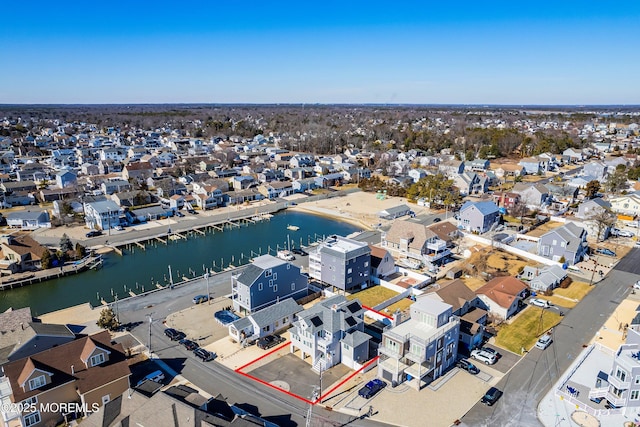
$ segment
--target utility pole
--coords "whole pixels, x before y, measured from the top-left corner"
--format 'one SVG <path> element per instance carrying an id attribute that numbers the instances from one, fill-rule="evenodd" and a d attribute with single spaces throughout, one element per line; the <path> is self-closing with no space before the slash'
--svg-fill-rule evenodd
<path id="1" fill-rule="evenodd" d="M 148 335 L 149 333 L 148 340 L 148 344 L 149 354 L 151 357 L 152 352 L 151 341 L 152 331 L 151 333 L 151 328 L 153 320 L 152 318 L 152 314 L 148 314 L 149 324 L 149 328 Z"/>
<path id="2" fill-rule="evenodd" d="M 172 266 L 168 265 L 169 275 L 170 289 L 173 289 L 173 285 L 172 272 L 171 267 Z"/>
<path id="3" fill-rule="evenodd" d="M 204 276 L 206 280 L 207 292 L 207 305 L 210 305 L 210 301 L 209 284 L 209 272 L 207 268 L 207 272 L 205 272 Z"/>

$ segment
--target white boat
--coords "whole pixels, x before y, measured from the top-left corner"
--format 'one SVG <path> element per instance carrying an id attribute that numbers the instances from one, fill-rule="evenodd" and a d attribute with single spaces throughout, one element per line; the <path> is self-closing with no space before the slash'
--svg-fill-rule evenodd
<path id="1" fill-rule="evenodd" d="M 287 225 L 287 229 L 294 231 L 298 231 L 300 228 L 299 226 L 291 225 Z"/>

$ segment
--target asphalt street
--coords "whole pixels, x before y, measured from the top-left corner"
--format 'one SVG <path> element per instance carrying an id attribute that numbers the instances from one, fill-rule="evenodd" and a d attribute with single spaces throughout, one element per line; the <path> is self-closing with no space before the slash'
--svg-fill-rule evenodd
<path id="1" fill-rule="evenodd" d="M 502 397 L 492 408 L 478 403 L 461 419 L 465 424 L 471 426 L 542 426 L 536 415 L 539 402 L 593 337 L 629 293 L 631 285 L 640 278 L 640 249 L 632 249 L 602 281 L 574 308 L 566 313 L 559 325 L 553 329 L 553 344 L 545 350 L 533 349 L 521 359 L 509 373 L 496 386 L 505 393 Z"/>
<path id="2" fill-rule="evenodd" d="M 308 405 L 299 400 L 260 384 L 214 362 L 203 363 L 177 343 L 169 340 L 164 334 L 164 321 L 169 314 L 191 306 L 193 295 L 206 293 L 207 285 L 203 278 L 172 289 L 165 289 L 143 296 L 123 300 L 118 303 L 118 312 L 121 323 L 144 322 L 130 332 L 141 342 L 148 345 L 150 340 L 152 352 L 173 369 L 197 386 L 214 396 L 220 393 L 231 403 L 236 403 L 242 408 L 284 427 L 300 426 L 305 424 Z M 387 426 L 385 424 L 366 419 L 361 419 L 337 412 L 329 411 L 317 406 L 313 408 L 313 426 Z M 231 290 L 230 282 L 231 272 L 225 272 L 211 276 L 209 280 L 209 291 L 213 298 L 230 294 Z M 149 328 L 149 319 L 153 320 Z"/>

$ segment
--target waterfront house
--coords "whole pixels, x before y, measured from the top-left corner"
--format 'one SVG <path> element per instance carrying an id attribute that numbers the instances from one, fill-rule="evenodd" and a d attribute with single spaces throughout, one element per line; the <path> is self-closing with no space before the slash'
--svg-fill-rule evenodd
<path id="1" fill-rule="evenodd" d="M 459 226 L 469 232 L 485 233 L 498 224 L 500 217 L 499 209 L 493 201 L 472 202 L 468 201 L 461 208 L 459 212 L 459 218 L 458 222 Z"/>
<path id="2" fill-rule="evenodd" d="M 337 364 L 342 363 L 355 370 L 368 359 L 370 336 L 364 333 L 364 309 L 358 299 L 349 301 L 342 295 L 337 295 L 319 302 L 308 309 L 298 313 L 298 319 L 294 323 L 290 333 L 291 342 L 290 353 L 300 352 L 300 357 L 304 360 L 310 356 L 312 369 L 318 372 L 324 371 Z"/>
<path id="3" fill-rule="evenodd" d="M 49 250 L 47 247 L 43 246 L 28 235 L 2 235 L 0 238 L 0 271 L 4 274 L 9 274 L 26 271 L 40 270 L 41 266 L 41 258 L 44 252 Z"/>
<path id="4" fill-rule="evenodd" d="M 395 263 L 393 258 L 387 250 L 383 248 L 369 244 L 371 260 L 371 277 L 383 278 L 394 273 L 395 271 Z"/>
<path id="5" fill-rule="evenodd" d="M 403 204 L 403 205 L 394 206 L 384 210 L 378 212 L 377 214 L 379 218 L 390 220 L 403 217 L 411 214 L 411 210 L 408 206 Z"/>
<path id="6" fill-rule="evenodd" d="M 3 369 L 5 375 L 0 381 L 0 399 L 4 402 L 7 396 L 14 402 L 38 403 L 33 411 L 15 412 L 6 411 L 3 415 L 4 419 L 11 420 L 24 426 L 45 425 L 57 425 L 63 421 L 63 414 L 55 404 L 47 411 L 48 404 L 77 403 L 86 405 L 88 409 L 101 406 L 122 395 L 129 387 L 130 372 L 122 344 L 112 344 L 110 332 L 104 331 L 97 334 L 84 337 L 6 364 Z M 81 412 L 80 416 L 87 415 Z"/>
<path id="7" fill-rule="evenodd" d="M 552 230 L 542 235 L 538 241 L 537 250 L 537 254 L 557 262 L 565 262 L 571 265 L 580 262 L 587 253 L 588 247 L 586 240 L 587 232 L 584 228 L 580 227 L 574 223 L 568 222 L 562 226 Z"/>
<path id="8" fill-rule="evenodd" d="M 332 172 L 334 173 L 329 172 L 320 176 L 315 176 L 315 183 L 318 188 L 328 188 L 332 186 L 338 186 L 342 184 L 344 180 L 344 176 L 339 172 Z"/>
<path id="9" fill-rule="evenodd" d="M 232 185 L 234 190 L 238 191 L 247 189 L 256 184 L 254 177 L 249 175 L 243 175 L 237 176 L 232 177 Z"/>
<path id="10" fill-rule="evenodd" d="M 483 308 L 487 310 L 494 319 L 506 320 L 516 313 L 521 306 L 522 300 L 526 295 L 527 285 L 522 281 L 510 276 L 500 276 L 492 279 L 484 285 L 475 291 L 484 304 Z"/>
<path id="11" fill-rule="evenodd" d="M 316 247 L 309 251 L 309 276 L 341 290 L 364 289 L 369 285 L 371 259 L 369 246 L 365 243 L 339 236 L 333 235 L 320 242 Z"/>
<path id="12" fill-rule="evenodd" d="M 314 178 L 303 178 L 301 179 L 297 179 L 292 182 L 292 188 L 296 193 L 310 191 L 317 188 L 316 182 Z"/>
<path id="13" fill-rule="evenodd" d="M 265 183 L 259 186 L 258 190 L 265 198 L 270 199 L 285 197 L 291 195 L 294 191 L 291 182 L 285 181 L 273 181 L 271 182 Z"/>
<path id="14" fill-rule="evenodd" d="M 459 317 L 452 315 L 452 306 L 436 299 L 422 297 L 410 306 L 411 318 L 406 321 L 384 331 L 381 343 L 378 350 L 380 358 L 378 362 L 378 377 L 385 379 L 395 385 L 405 382 L 414 389 L 419 390 L 441 376 L 455 365 L 457 358 L 457 354 L 460 325 Z"/>
<path id="15" fill-rule="evenodd" d="M 51 228 L 51 223 L 48 212 L 28 209 L 29 210 L 9 212 L 6 216 L 7 225 L 11 228 L 19 228 L 23 230 L 34 230 L 40 228 Z"/>
<path id="16" fill-rule="evenodd" d="M 300 268 L 288 262 L 270 255 L 263 255 L 258 257 L 238 274 L 232 276 L 232 297 L 234 310 L 246 313 L 253 313 L 287 298 L 299 299 L 306 296 L 308 292 L 308 276 L 301 274 Z"/>
<path id="17" fill-rule="evenodd" d="M 438 262 L 450 254 L 446 240 L 441 239 L 438 234 L 424 225 L 404 220 L 406 221 L 394 221 L 388 231 L 382 235 L 382 247 L 388 250 L 397 258 L 409 258 L 417 260 L 421 263 L 430 264 L 432 265 Z"/>
<path id="18" fill-rule="evenodd" d="M 90 229 L 108 230 L 120 225 L 120 208 L 113 200 L 103 200 L 99 201 L 89 202 L 84 203 L 85 221 L 86 226 Z"/>
<path id="19" fill-rule="evenodd" d="M 296 303 L 293 298 L 286 298 L 274 304 L 252 313 L 233 322 L 229 326 L 229 335 L 232 340 L 239 343 L 252 343 L 265 336 L 277 333 L 290 327 L 296 318 L 296 314 L 302 311 L 303 307 Z"/>

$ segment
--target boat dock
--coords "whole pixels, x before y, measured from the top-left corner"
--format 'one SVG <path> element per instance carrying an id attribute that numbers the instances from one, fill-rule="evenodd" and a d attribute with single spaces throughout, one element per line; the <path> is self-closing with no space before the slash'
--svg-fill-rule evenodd
<path id="1" fill-rule="evenodd" d="M 103 260 L 101 255 L 90 255 L 78 261 L 65 264 L 64 266 L 51 268 L 44 270 L 35 271 L 30 273 L 19 273 L 11 276 L 3 277 L 0 283 L 0 291 L 10 289 L 61 277 L 79 273 L 91 269 L 97 269 L 102 266 Z"/>

